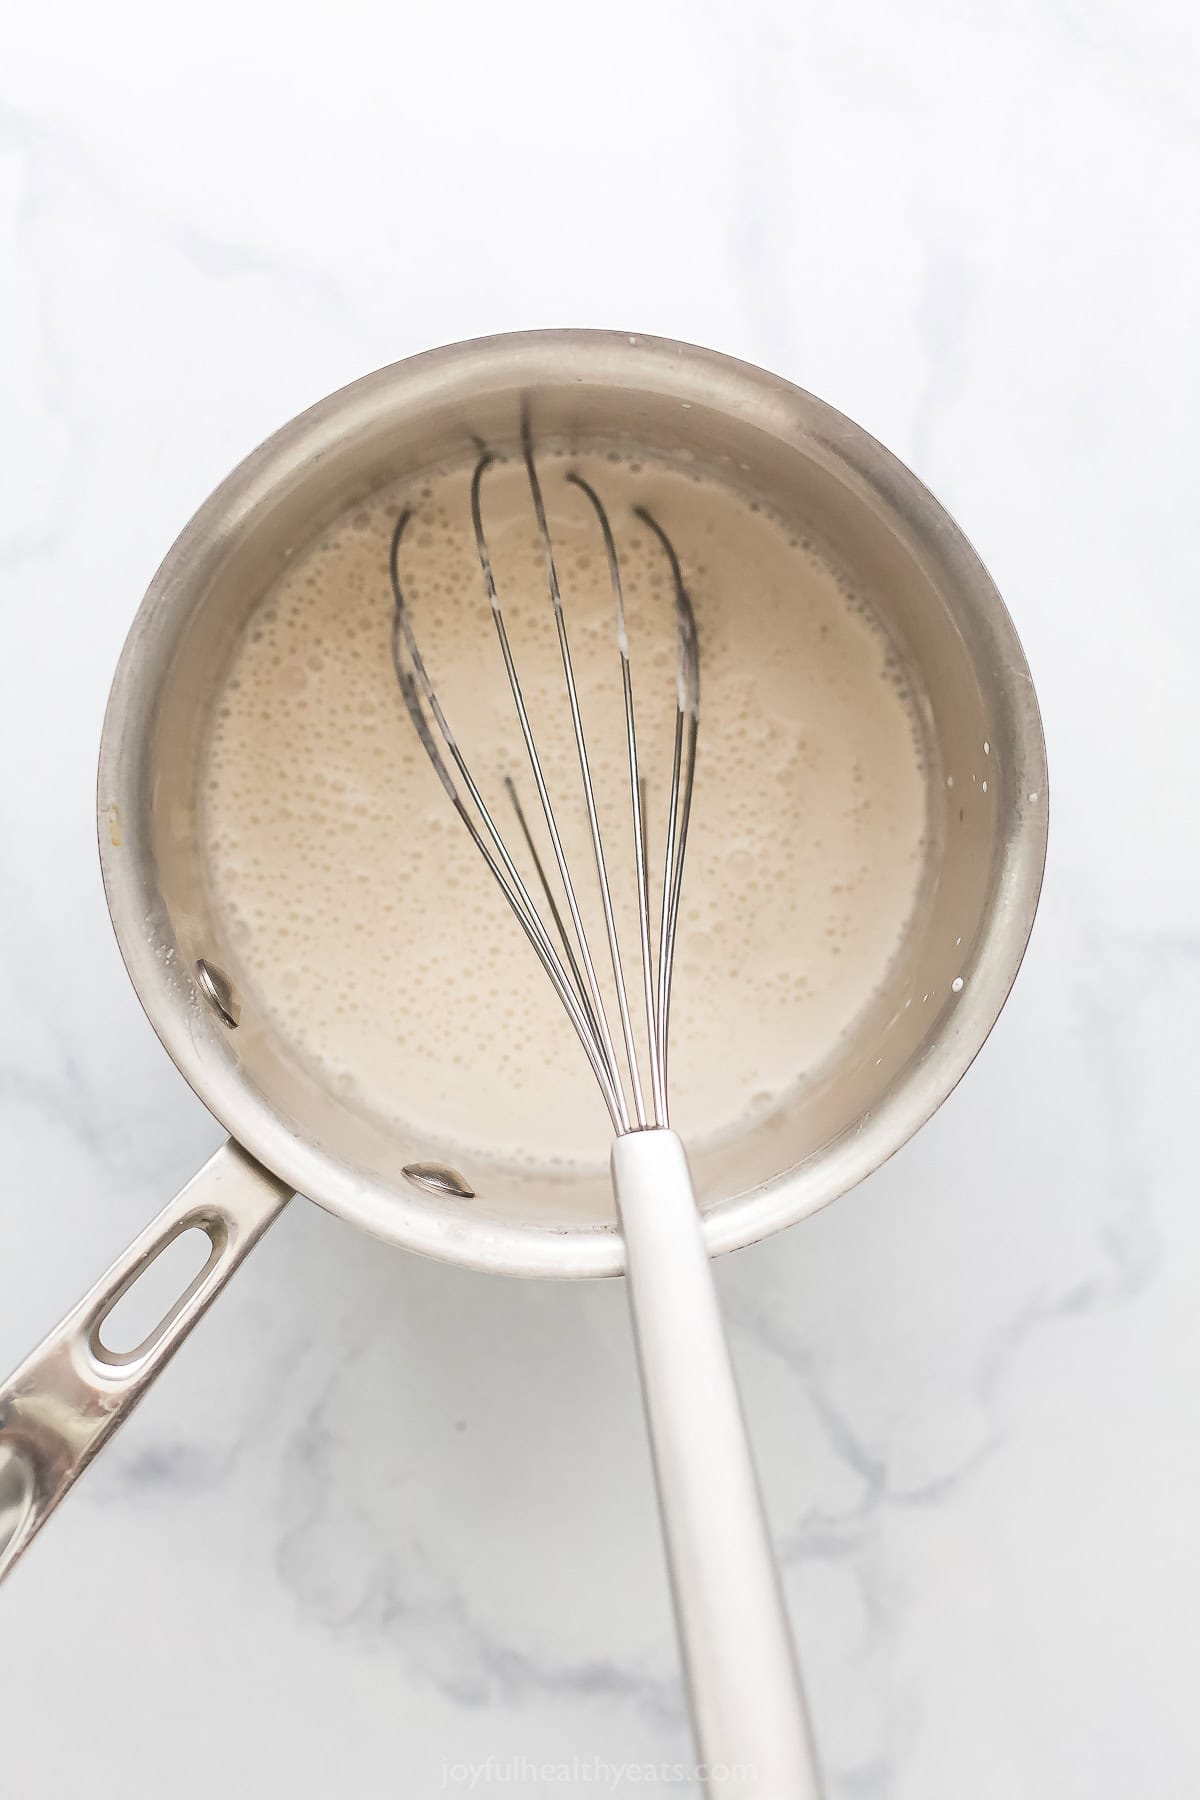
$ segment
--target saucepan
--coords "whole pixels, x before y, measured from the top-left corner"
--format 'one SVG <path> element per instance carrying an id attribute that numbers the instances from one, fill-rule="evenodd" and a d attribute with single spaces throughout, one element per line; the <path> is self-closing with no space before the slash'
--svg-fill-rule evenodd
<path id="1" fill-rule="evenodd" d="M 758 495 L 821 539 L 875 607 L 911 669 L 928 743 L 929 825 L 919 908 L 881 990 L 846 1030 L 825 1068 L 776 1113 L 691 1156 L 707 1251 L 731 1251 L 794 1223 L 856 1184 L 904 1143 L 950 1093 L 987 1036 L 1017 972 L 1036 909 L 1047 840 L 1046 768 L 1038 709 L 1021 646 L 994 586 L 962 533 L 918 480 L 867 433 L 809 394 L 756 368 L 684 343 L 618 333 L 559 330 L 500 336 L 443 348 L 373 373 L 313 407 L 254 451 L 199 509 L 161 565 L 135 618 L 114 679 L 99 752 L 98 817 L 103 883 L 120 950 L 146 1013 L 181 1073 L 230 1137 L 0 1389 L 0 1574 L 6 1573 L 295 1191 L 394 1245 L 496 1273 L 576 1279 L 622 1274 L 625 1249 L 605 1176 L 520 1173 L 481 1161 L 442 1179 L 436 1147 L 321 1082 L 256 1002 L 255 972 L 225 932 L 208 895 L 198 787 L 213 699 L 249 614 L 292 554 L 347 507 L 387 483 L 516 439 L 524 416 L 548 439 L 629 443 L 681 457 Z M 193 1228 L 208 1237 L 207 1260 L 142 1344 L 118 1354 L 103 1339 L 111 1309 L 171 1242 Z"/>

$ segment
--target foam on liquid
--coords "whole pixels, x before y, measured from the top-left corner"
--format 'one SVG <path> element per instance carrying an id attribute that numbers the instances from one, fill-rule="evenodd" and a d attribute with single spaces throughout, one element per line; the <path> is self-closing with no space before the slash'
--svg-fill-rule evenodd
<path id="1" fill-rule="evenodd" d="M 572 1026 L 429 764 L 401 702 L 391 662 L 387 542 L 400 505 L 416 507 L 402 549 L 402 579 L 425 660 L 471 769 L 532 889 L 538 885 L 502 782 L 513 776 L 547 867 L 553 866 L 471 538 L 468 468 L 376 495 L 296 555 L 248 622 L 219 698 L 203 780 L 211 897 L 238 956 L 239 986 L 302 1058 L 354 1104 L 417 1129 L 431 1148 L 509 1163 L 597 1164 L 611 1136 L 606 1110 Z M 639 1031 L 642 1005 L 625 730 L 611 588 L 594 513 L 562 476 L 577 468 L 606 501 L 622 558 L 656 918 L 676 707 L 674 609 L 667 563 L 631 508 L 648 505 L 673 537 L 695 607 L 702 660 L 699 753 L 676 957 L 670 1032 L 671 1123 L 693 1144 L 727 1133 L 777 1105 L 818 1067 L 882 981 L 912 913 L 923 856 L 927 796 L 918 727 L 889 641 L 837 572 L 783 524 L 729 489 L 678 469 L 599 452 L 539 460 L 579 686 L 631 1000 Z M 484 477 L 484 511 L 497 584 L 617 1042 L 620 1035 L 563 674 L 542 558 L 523 470 L 509 462 Z"/>

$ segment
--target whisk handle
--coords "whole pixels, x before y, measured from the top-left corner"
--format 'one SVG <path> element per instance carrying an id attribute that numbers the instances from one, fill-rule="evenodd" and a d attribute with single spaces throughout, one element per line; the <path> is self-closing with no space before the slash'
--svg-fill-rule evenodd
<path id="1" fill-rule="evenodd" d="M 618 1137 L 612 1148 L 612 1178 L 626 1249 L 629 1296 L 676 1618 L 705 1791 L 710 1800 L 819 1800 L 821 1790 L 815 1751 L 779 1577 L 682 1141 L 670 1130 L 653 1129 Z"/>

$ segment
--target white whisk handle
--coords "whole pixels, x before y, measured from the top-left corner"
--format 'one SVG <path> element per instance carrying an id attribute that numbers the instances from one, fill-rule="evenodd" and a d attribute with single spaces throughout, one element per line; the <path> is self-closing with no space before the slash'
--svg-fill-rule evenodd
<path id="1" fill-rule="evenodd" d="M 630 1303 L 676 1617 L 705 1793 L 713 1800 L 820 1800 L 816 1757 L 781 1587 L 682 1142 L 670 1130 L 654 1129 L 619 1137 L 612 1149 L 612 1180 L 626 1248 Z"/>

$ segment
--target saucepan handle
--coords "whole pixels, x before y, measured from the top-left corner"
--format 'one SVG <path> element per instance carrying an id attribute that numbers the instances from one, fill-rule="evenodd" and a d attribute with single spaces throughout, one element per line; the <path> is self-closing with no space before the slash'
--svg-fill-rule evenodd
<path id="1" fill-rule="evenodd" d="M 616 1139 L 612 1156 L 613 1183 L 626 1249 L 629 1296 L 675 1611 L 705 1792 L 714 1800 L 819 1800 L 821 1786 L 792 1638 L 683 1145 L 670 1130 L 646 1130 Z"/>
<path id="2" fill-rule="evenodd" d="M 291 1191 L 231 1140 L 221 1148 L 0 1388 L 0 1580 L 4 1576 L 106 1440 L 125 1419 L 290 1196 Z M 102 1343 L 101 1330 L 112 1309 L 150 1264 L 177 1236 L 193 1227 L 203 1231 L 211 1246 L 206 1262 L 148 1337 L 132 1351 L 115 1353 Z"/>

